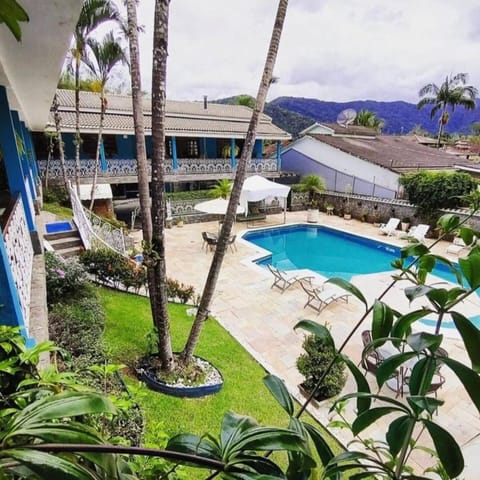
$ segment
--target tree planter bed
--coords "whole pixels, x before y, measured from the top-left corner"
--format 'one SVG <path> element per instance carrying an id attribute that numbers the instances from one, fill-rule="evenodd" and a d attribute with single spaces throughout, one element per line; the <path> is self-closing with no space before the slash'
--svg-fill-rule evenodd
<path id="1" fill-rule="evenodd" d="M 202 385 L 196 385 L 170 384 L 158 379 L 154 368 L 148 366 L 146 361 L 144 360 L 141 365 L 136 371 L 141 381 L 145 382 L 148 388 L 168 395 L 178 397 L 197 398 L 214 394 L 220 391 L 223 385 L 223 378 L 220 372 L 209 362 L 199 357 L 194 356 L 196 361 L 202 363 L 207 364 L 213 369 L 213 373 L 207 381 L 207 383 Z"/>

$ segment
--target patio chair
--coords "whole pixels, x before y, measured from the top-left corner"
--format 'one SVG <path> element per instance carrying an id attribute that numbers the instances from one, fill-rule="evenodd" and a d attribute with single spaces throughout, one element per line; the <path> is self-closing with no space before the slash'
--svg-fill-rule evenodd
<path id="1" fill-rule="evenodd" d="M 237 250 L 236 244 L 235 243 L 236 239 L 236 235 L 231 235 L 228 239 L 226 244 L 228 249 L 228 247 L 229 245 L 232 251 L 233 252 Z"/>
<path id="2" fill-rule="evenodd" d="M 400 222 L 400 219 L 392 217 L 389 220 L 386 224 L 381 224 L 379 228 L 380 228 L 381 233 L 386 234 L 384 235 L 390 236 L 394 235 L 397 228 Z"/>
<path id="3" fill-rule="evenodd" d="M 368 348 L 372 342 L 371 330 L 366 330 L 361 333 L 362 342 L 364 347 L 364 353 L 362 353 L 361 365 L 365 371 L 365 374 L 369 372 L 375 375 L 377 371 L 379 366 L 384 360 L 383 356 L 376 349 Z"/>
<path id="4" fill-rule="evenodd" d="M 206 253 L 207 253 L 209 249 L 214 250 L 217 244 L 217 239 L 216 235 L 213 234 L 208 232 L 202 232 L 203 244 L 201 249 L 205 248 Z"/>
<path id="5" fill-rule="evenodd" d="M 267 267 L 274 276 L 274 281 L 270 288 L 276 287 L 281 290 L 282 293 L 291 286 L 300 280 L 304 280 L 311 283 L 311 276 L 305 275 L 294 270 L 290 272 L 282 271 L 268 263 Z"/>
<path id="6" fill-rule="evenodd" d="M 325 284 L 321 287 L 316 287 L 310 282 L 300 278 L 299 283 L 307 295 L 307 301 L 304 307 L 305 309 L 308 305 L 319 313 L 331 303 L 335 301 L 342 300 L 348 303 L 349 294 L 341 288 L 331 284 Z"/>
<path id="7" fill-rule="evenodd" d="M 416 226 L 414 226 L 409 230 L 408 235 L 412 237 L 416 240 L 421 243 L 424 243 L 426 234 L 427 234 L 430 228 L 430 226 L 426 224 L 420 224 Z"/>
<path id="8" fill-rule="evenodd" d="M 446 252 L 452 254 L 459 255 L 462 251 L 466 249 L 468 251 L 475 247 L 478 241 L 476 237 L 474 237 L 471 243 L 472 244 L 466 245 L 465 243 L 461 237 L 455 237 L 452 244 L 447 247 Z"/>

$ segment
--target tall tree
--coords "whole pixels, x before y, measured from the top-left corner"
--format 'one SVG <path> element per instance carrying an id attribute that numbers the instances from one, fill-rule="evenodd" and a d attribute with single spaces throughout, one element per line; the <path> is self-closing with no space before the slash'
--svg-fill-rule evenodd
<path id="1" fill-rule="evenodd" d="M 75 28 L 73 38 L 73 45 L 71 49 L 71 54 L 73 65 L 75 81 L 75 117 L 76 121 L 75 136 L 75 179 L 77 192 L 79 195 L 80 187 L 80 146 L 81 142 L 80 127 L 80 68 L 82 60 L 85 56 L 85 51 L 89 35 L 100 25 L 109 21 L 115 21 L 122 25 L 121 15 L 112 0 L 84 0 L 80 16 Z"/>
<path id="2" fill-rule="evenodd" d="M 385 125 L 385 121 L 377 116 L 375 112 L 365 109 L 361 109 L 358 113 L 353 123 L 354 125 L 363 126 L 367 127 L 372 128 L 380 132 Z"/>
<path id="3" fill-rule="evenodd" d="M 265 104 L 267 94 L 273 79 L 273 71 L 276 59 L 288 4 L 288 0 L 279 0 L 277 12 L 262 77 L 257 95 L 256 100 L 242 152 L 238 163 L 233 186 L 227 211 L 203 291 L 202 296 L 195 320 L 186 343 L 182 356 L 184 362 L 189 363 L 199 339 L 202 327 L 209 315 L 209 310 L 227 247 L 227 242 L 230 236 L 235 217 L 236 211 L 245 177 L 247 163 L 252 154 L 259 120 Z"/>
<path id="4" fill-rule="evenodd" d="M 446 110 L 449 106 L 452 113 L 457 106 L 461 106 L 468 110 L 473 110 L 476 106 L 476 98 L 478 94 L 478 90 L 471 85 L 466 84 L 468 77 L 468 73 L 458 73 L 455 75 L 446 76 L 445 81 L 439 86 L 433 83 L 425 85 L 419 92 L 421 99 L 417 105 L 417 109 L 421 109 L 427 105 L 433 105 L 430 115 L 433 120 L 438 111 L 440 113 L 437 146 L 439 146 L 444 129 L 450 117 L 450 113 Z"/>
<path id="5" fill-rule="evenodd" d="M 64 150 L 64 146 L 61 133 L 61 117 L 59 111 L 59 107 L 57 95 L 55 94 L 53 102 L 53 112 L 57 138 L 58 143 L 59 155 L 62 171 L 65 188 L 68 193 L 68 177 L 66 168 Z"/>
<path id="6" fill-rule="evenodd" d="M 130 66 L 132 97 L 133 118 L 136 143 L 136 151 L 139 197 L 140 209 L 142 213 L 142 231 L 144 241 L 150 242 L 152 235 L 152 224 L 150 208 L 150 197 L 147 160 L 146 154 L 144 122 L 141 86 L 140 63 L 140 53 L 138 39 L 138 30 L 136 6 L 136 0 L 126 0 L 128 24 L 128 33 L 130 57 Z"/>
<path id="7" fill-rule="evenodd" d="M 105 35 L 102 41 L 98 41 L 94 38 L 87 38 L 87 44 L 89 48 L 89 53 L 83 58 L 83 62 L 93 76 L 98 82 L 100 89 L 100 118 L 96 152 L 94 167 L 94 175 L 91 192 L 90 210 L 94 209 L 95 193 L 98 176 L 100 150 L 102 147 L 102 139 L 104 119 L 107 106 L 107 101 L 105 95 L 105 87 L 110 78 L 112 70 L 120 63 L 124 64 L 127 63 L 127 57 L 120 42 L 115 37 L 112 31 Z"/>
<path id="8" fill-rule="evenodd" d="M 165 170 L 165 120 L 166 98 L 166 71 L 168 51 L 168 30 L 169 0 L 156 0 L 155 5 L 153 47 L 152 90 L 152 204 L 151 212 L 152 218 L 152 241 L 146 252 L 147 266 L 149 270 L 149 287 L 151 308 L 155 326 L 158 333 L 159 358 L 162 370 L 167 371 L 173 370 L 175 364 L 173 356 L 171 344 L 166 278 L 165 235 L 165 223 L 166 217 L 164 184 Z"/>

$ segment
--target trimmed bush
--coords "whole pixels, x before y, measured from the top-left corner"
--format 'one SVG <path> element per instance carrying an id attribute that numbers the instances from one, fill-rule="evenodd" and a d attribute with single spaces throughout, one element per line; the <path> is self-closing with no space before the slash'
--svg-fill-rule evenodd
<path id="1" fill-rule="evenodd" d="M 315 335 L 309 335 L 305 339 L 302 345 L 306 353 L 300 355 L 297 360 L 296 364 L 299 371 L 305 378 L 303 386 L 308 392 L 312 391 L 326 370 L 329 364 L 335 355 L 335 350 L 321 338 Z M 345 366 L 343 362 L 336 362 L 330 372 L 325 378 L 322 385 L 317 391 L 315 395 L 315 400 L 322 400 L 327 399 L 339 394 L 346 383 Z"/>

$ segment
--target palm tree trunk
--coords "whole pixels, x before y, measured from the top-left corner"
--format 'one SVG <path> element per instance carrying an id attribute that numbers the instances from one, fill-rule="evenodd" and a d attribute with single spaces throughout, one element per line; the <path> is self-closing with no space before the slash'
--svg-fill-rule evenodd
<path id="1" fill-rule="evenodd" d="M 141 88 L 140 64 L 137 23 L 136 0 L 127 0 L 126 2 L 128 21 L 128 31 L 130 58 L 130 65 L 132 96 L 134 127 L 135 131 L 138 183 L 140 209 L 142 213 L 142 231 L 144 241 L 150 242 L 152 237 L 152 224 L 150 206 L 150 198 L 148 172 L 148 168 L 146 155 L 144 123 Z"/>
<path id="2" fill-rule="evenodd" d="M 80 146 L 81 142 L 80 129 L 80 98 L 80 60 L 79 53 L 80 52 L 76 51 L 75 66 L 75 119 L 76 123 L 75 128 L 75 180 L 76 188 L 78 196 L 80 196 Z"/>
<path id="3" fill-rule="evenodd" d="M 156 0 L 155 5 L 153 52 L 152 87 L 152 232 L 151 253 L 147 250 L 145 254 L 149 271 L 149 286 L 151 309 L 158 335 L 159 358 L 162 370 L 171 371 L 174 366 L 174 362 L 171 344 L 166 283 L 165 232 L 165 203 L 164 198 L 165 154 L 165 119 L 166 97 L 166 67 L 168 52 L 168 28 L 169 0 Z"/>
<path id="4" fill-rule="evenodd" d="M 446 105 L 444 105 L 442 109 L 442 112 L 440 118 L 439 124 L 439 128 L 437 140 L 437 148 L 439 148 L 440 147 L 441 137 L 443 134 L 444 126 L 445 126 L 443 122 L 444 122 L 444 117 L 446 110 Z"/>
<path id="5" fill-rule="evenodd" d="M 96 153 L 94 165 L 94 175 L 92 183 L 91 194 L 91 199 L 89 208 L 92 212 L 93 210 L 95 199 L 95 193 L 98 177 L 99 159 L 102 140 L 103 126 L 105 114 L 105 95 L 104 86 L 102 86 L 101 91 L 100 97 L 101 105 L 100 120 L 98 137 L 97 142 Z"/>
<path id="6" fill-rule="evenodd" d="M 227 211 L 202 295 L 199 307 L 182 355 L 182 359 L 184 363 L 190 362 L 195 348 L 199 340 L 201 329 L 209 314 L 209 310 L 227 247 L 227 241 L 230 236 L 246 172 L 247 161 L 251 158 L 260 116 L 264 108 L 267 94 L 273 78 L 273 70 L 277 55 L 288 4 L 288 0 L 279 0 L 278 8 L 262 77 L 256 99 L 255 107 L 253 111 L 248 130 L 238 165 Z"/>
<path id="7" fill-rule="evenodd" d="M 65 163 L 64 146 L 61 133 L 61 117 L 58 110 L 58 101 L 57 96 L 55 93 L 53 104 L 54 116 L 54 120 L 57 134 L 59 150 L 59 154 L 60 160 L 63 176 L 64 183 L 66 191 L 69 192 L 68 187 L 68 179 L 66 167 Z"/>

